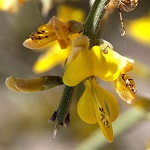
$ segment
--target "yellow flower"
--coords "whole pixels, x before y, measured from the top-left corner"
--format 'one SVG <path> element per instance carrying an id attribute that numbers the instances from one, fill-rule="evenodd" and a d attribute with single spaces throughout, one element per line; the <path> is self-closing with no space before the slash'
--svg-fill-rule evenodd
<path id="1" fill-rule="evenodd" d="M 108 142 L 112 142 L 113 140 L 113 134 L 111 122 L 115 120 L 117 118 L 119 110 L 117 101 L 115 97 L 110 93 L 104 89 L 100 86 L 98 84 L 95 78 L 93 77 L 89 77 L 91 78 L 86 79 L 85 84 L 86 88 L 78 103 L 77 108 L 78 113 L 81 119 L 85 122 L 89 124 L 93 124 L 97 122 L 99 125 L 104 135 Z"/>
<path id="2" fill-rule="evenodd" d="M 70 86 L 74 86 L 78 84 L 82 81 L 91 76 L 95 76 L 98 77 L 103 80 L 108 81 L 114 81 L 118 95 L 125 101 L 129 104 L 135 102 L 136 98 L 135 94 L 136 92 L 135 88 L 135 84 L 133 80 L 130 76 L 127 75 L 127 72 L 131 71 L 133 68 L 134 61 L 131 59 L 129 59 L 120 55 L 119 54 L 108 47 L 106 47 L 107 43 L 105 41 L 103 45 L 98 46 L 94 46 L 91 50 L 88 50 L 89 40 L 86 36 L 81 36 L 76 38 L 73 42 L 72 50 L 68 58 L 66 65 L 66 69 L 63 77 L 63 81 L 66 85 Z"/>
<path id="3" fill-rule="evenodd" d="M 49 44 L 49 41 L 47 41 L 47 38 L 42 40 L 40 43 L 40 40 L 36 41 L 36 42 L 29 38 L 26 47 L 36 50 L 40 50 L 42 49 L 42 45 L 47 47 L 48 48 L 46 52 L 40 56 L 36 62 L 33 67 L 33 71 L 36 73 L 42 73 L 47 71 L 51 69 L 57 65 L 60 64 L 64 64 L 64 63 L 70 52 L 70 47 L 69 47 L 62 51 L 62 50 L 59 45 L 57 41 L 55 41 Z M 60 5 L 57 10 L 58 12 L 58 18 L 67 22 L 67 20 L 72 19 L 74 19 L 78 21 L 83 22 L 84 13 L 80 9 L 76 9 L 72 7 L 65 5 Z M 76 37 L 80 35 L 78 34 L 74 34 L 68 37 L 70 38 L 68 44 L 71 44 L 71 41 Z M 72 26 L 72 31 L 75 30 L 73 31 L 80 32 L 78 31 L 80 30 L 76 31 L 76 27 L 81 29 L 82 27 L 80 23 L 78 25 Z M 61 43 L 62 49 L 64 45 L 65 44 L 60 42 Z M 63 35 L 62 38 L 64 38 Z M 47 44 L 47 45 L 44 44 L 48 43 Z M 76 23 L 78 23 L 77 21 Z M 52 38 L 51 40 L 53 40 Z M 41 44 L 41 48 L 40 46 Z"/>
<path id="4" fill-rule="evenodd" d="M 134 80 L 126 73 L 130 71 L 134 68 L 133 67 L 134 61 L 130 59 L 128 59 L 129 61 L 130 62 L 126 64 L 126 65 L 121 72 L 118 78 L 119 79 L 117 79 L 114 81 L 118 95 L 126 102 L 129 104 L 131 104 L 135 102 L 136 100 L 136 98 L 135 93 L 136 93 Z"/>
<path id="5" fill-rule="evenodd" d="M 0 10 L 14 13 L 18 12 L 19 9 L 24 1 L 25 0 L 0 0 Z"/>
<path id="6" fill-rule="evenodd" d="M 149 30 L 150 24 L 150 13 L 148 14 L 146 14 L 146 15 L 136 19 L 132 21 L 129 21 L 127 27 L 128 25 L 128 35 L 131 36 L 131 37 L 139 42 L 148 46 L 150 46 L 150 28 Z"/>
<path id="7" fill-rule="evenodd" d="M 70 34 L 72 34 L 80 32 L 83 30 L 82 27 L 81 23 L 71 20 L 65 23 L 61 21 L 56 17 L 54 17 L 56 16 L 52 17 L 48 23 L 43 25 L 38 28 L 38 31 L 31 34 L 29 39 L 25 40 L 26 41 L 22 44 L 26 47 L 32 49 L 36 49 L 41 48 L 48 45 L 50 43 L 56 40 L 57 40 L 62 50 L 63 49 L 67 48 L 70 44 L 71 46 L 71 39 L 69 37 Z M 81 25 L 81 27 L 77 26 L 80 27 L 77 29 L 75 25 L 77 24 Z"/>
<path id="8" fill-rule="evenodd" d="M 76 38 L 73 42 L 72 46 L 72 50 L 69 56 L 67 61 L 66 68 L 63 78 L 64 83 L 69 86 L 74 86 L 78 84 L 82 81 L 88 77 L 93 76 L 99 77 L 101 79 L 107 81 L 113 81 L 119 77 L 121 70 L 123 70 L 128 63 L 129 65 L 129 61 L 127 58 L 120 55 L 119 54 L 108 47 L 108 48 L 103 50 L 100 46 L 95 46 L 90 50 L 88 49 L 89 43 L 89 38 L 83 35 L 81 36 Z"/>
<path id="9" fill-rule="evenodd" d="M 117 101 L 114 96 L 104 89 L 98 85 L 97 81 L 96 81 L 95 77 L 98 77 L 103 80 L 108 81 L 114 81 L 116 86 L 117 91 L 120 97 L 127 100 L 127 102 L 132 101 L 135 96 L 135 86 L 133 80 L 125 73 L 133 69 L 133 60 L 127 58 L 120 55 L 116 52 L 112 50 L 112 46 L 108 42 L 104 41 L 98 46 L 92 47 L 89 51 L 89 40 L 87 36 L 81 35 L 75 39 L 72 43 L 72 49 L 66 63 L 66 69 L 63 77 L 63 81 L 66 85 L 71 86 L 75 86 L 81 82 L 81 81 L 85 80 L 85 90 L 78 103 L 77 110 L 80 117 L 84 122 L 91 124 L 98 122 L 99 125 L 106 139 L 111 143 L 113 139 L 113 133 L 111 123 L 113 121 L 117 118 L 118 114 L 118 106 Z"/>

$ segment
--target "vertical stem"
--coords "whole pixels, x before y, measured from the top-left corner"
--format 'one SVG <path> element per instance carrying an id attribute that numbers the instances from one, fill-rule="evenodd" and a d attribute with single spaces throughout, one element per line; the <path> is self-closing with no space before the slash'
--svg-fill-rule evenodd
<path id="1" fill-rule="evenodd" d="M 95 0 L 95 1 L 87 18 L 84 24 L 84 30 L 83 34 L 89 37 L 91 41 L 91 46 L 95 44 L 98 32 L 98 30 L 99 24 L 103 17 L 106 10 L 107 6 L 110 1 L 111 0 Z"/>
<path id="2" fill-rule="evenodd" d="M 76 88 L 75 87 L 71 87 L 66 85 L 64 89 L 60 103 L 58 109 L 57 113 L 56 124 L 60 125 L 63 124 L 64 120 L 69 112 L 70 106 L 71 106 L 72 98 L 74 94 L 72 93 L 74 93 Z"/>

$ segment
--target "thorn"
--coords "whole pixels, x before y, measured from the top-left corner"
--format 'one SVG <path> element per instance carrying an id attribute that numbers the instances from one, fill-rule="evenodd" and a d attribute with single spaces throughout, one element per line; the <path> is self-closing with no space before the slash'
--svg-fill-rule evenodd
<path id="1" fill-rule="evenodd" d="M 57 114 L 57 112 L 56 110 L 48 121 L 49 124 L 53 123 L 54 122 L 55 122 Z"/>
<path id="2" fill-rule="evenodd" d="M 60 127 L 59 125 L 56 125 L 54 129 L 53 136 L 53 140 L 54 140 L 57 134 Z"/>
<path id="3" fill-rule="evenodd" d="M 69 127 L 70 123 L 70 114 L 68 112 L 68 116 L 67 114 L 65 121 L 64 119 L 64 124 L 63 124 L 67 129 Z"/>

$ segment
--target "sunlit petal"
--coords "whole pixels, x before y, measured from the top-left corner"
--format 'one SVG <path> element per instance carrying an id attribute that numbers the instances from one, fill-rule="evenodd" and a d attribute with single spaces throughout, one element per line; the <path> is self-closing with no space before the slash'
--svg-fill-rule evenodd
<path id="1" fill-rule="evenodd" d="M 76 38 L 73 42 L 72 47 L 73 47 L 67 61 L 66 70 L 63 77 L 63 80 L 66 85 L 73 86 L 78 84 L 86 78 L 92 75 L 92 64 L 91 62 L 90 51 L 88 50 L 89 40 L 86 36 L 82 35 L 82 36 Z"/>
<path id="2" fill-rule="evenodd" d="M 90 82 L 87 80 L 86 79 L 85 84 L 86 88 L 78 103 L 77 108 L 77 110 L 78 114 L 83 121 L 89 124 L 92 124 L 97 122 L 96 116 L 95 115 L 93 111 L 93 102 L 92 98 L 93 100 L 93 95 L 92 95 Z"/>
<path id="3" fill-rule="evenodd" d="M 66 85 L 73 86 L 78 84 L 86 78 L 92 75 L 92 65 L 90 59 L 91 59 L 89 53 L 87 49 L 83 49 L 78 55 L 71 63 L 71 64 L 68 65 L 65 71 L 63 78 L 63 80 Z"/>
<path id="4" fill-rule="evenodd" d="M 104 54 L 99 46 L 94 46 L 91 51 L 92 62 L 93 66 L 93 75 L 98 77 L 104 80 L 111 81 L 115 79 L 119 76 L 120 72 L 119 68 L 115 59 L 114 58 L 114 57 L 111 52 L 113 51 L 111 50 L 107 53 L 109 54 Z"/>

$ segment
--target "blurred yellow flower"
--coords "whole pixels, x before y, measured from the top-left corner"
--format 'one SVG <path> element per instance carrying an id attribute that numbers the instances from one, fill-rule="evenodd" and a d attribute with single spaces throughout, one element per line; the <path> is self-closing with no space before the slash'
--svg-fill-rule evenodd
<path id="1" fill-rule="evenodd" d="M 89 124 L 93 124 L 97 122 L 99 125 L 104 135 L 108 142 L 112 142 L 113 140 L 113 132 L 111 122 L 115 120 L 117 118 L 119 110 L 118 104 L 116 98 L 110 93 L 100 86 L 98 84 L 95 78 L 93 77 L 88 77 L 90 78 L 86 79 L 85 84 L 86 88 L 78 103 L 77 108 L 78 113 L 81 119 L 85 122 Z M 107 104 L 107 108 L 106 106 Z"/>
<path id="2" fill-rule="evenodd" d="M 132 38 L 136 40 L 140 43 L 144 44 L 148 46 L 150 46 L 150 27 L 149 29 L 150 25 L 150 13 L 148 14 L 147 14 L 144 16 L 140 18 L 134 19 L 136 20 L 129 21 L 127 25 L 128 29 L 128 35 L 132 37 Z"/>
<path id="3" fill-rule="evenodd" d="M 0 0 L 0 10 L 14 13 L 18 12 L 21 6 L 24 1 L 25 0 Z"/>
<path id="4" fill-rule="evenodd" d="M 78 32 L 82 31 L 82 24 L 76 21 L 84 22 L 83 21 L 83 18 L 84 14 L 82 10 L 74 8 L 64 5 L 60 5 L 58 8 L 58 15 L 56 16 L 62 20 L 66 21 L 66 24 L 62 22 L 55 17 L 52 18 L 51 25 L 53 21 L 53 28 L 51 31 L 54 33 L 50 33 L 49 29 L 48 25 L 49 27 L 50 22 L 47 24 L 40 27 L 36 33 L 30 35 L 32 36 L 24 42 L 24 45 L 29 48 L 36 50 L 36 49 L 41 50 L 42 47 L 47 46 L 47 48 L 49 48 L 45 53 L 40 56 L 34 65 L 33 69 L 35 73 L 42 73 L 47 71 L 59 64 L 64 64 L 64 63 L 70 52 L 70 47 L 67 48 L 67 46 L 70 46 L 73 39 L 79 35 Z M 43 28 L 46 29 L 46 33 L 42 33 Z M 68 21 L 69 19 L 73 19 L 77 20 L 77 21 L 72 20 Z M 64 30 L 64 24 L 66 28 Z M 57 42 L 53 40 L 57 40 L 59 42 Z M 65 49 L 62 51 L 63 47 Z M 73 34 L 76 33 L 78 34 Z"/>
<path id="5" fill-rule="evenodd" d="M 71 48 L 70 46 L 64 50 L 62 50 L 57 42 L 56 41 L 54 42 L 50 45 L 50 47 L 44 54 L 40 55 L 40 56 L 36 62 L 35 63 L 33 67 L 33 71 L 36 73 L 41 73 L 49 70 L 59 64 L 59 63 L 62 64 L 64 63 L 70 52 Z"/>

